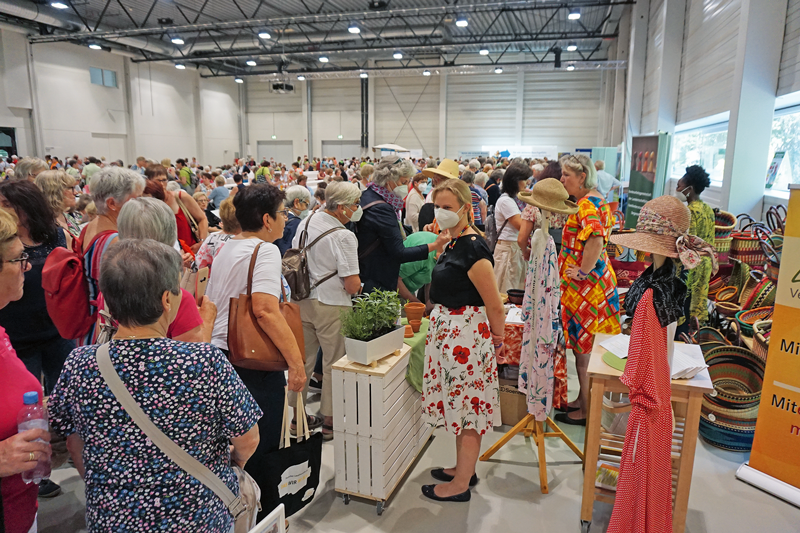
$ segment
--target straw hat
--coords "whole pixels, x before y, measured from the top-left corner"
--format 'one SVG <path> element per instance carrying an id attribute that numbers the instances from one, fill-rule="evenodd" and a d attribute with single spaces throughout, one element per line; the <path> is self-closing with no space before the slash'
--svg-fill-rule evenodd
<path id="1" fill-rule="evenodd" d="M 441 177 L 449 179 L 458 179 L 459 175 L 459 166 L 454 160 L 444 158 L 436 169 L 428 168 L 421 171 L 423 175 L 430 178 Z"/>
<path id="2" fill-rule="evenodd" d="M 550 212 L 570 215 L 576 213 L 579 209 L 577 204 L 569 200 L 569 194 L 559 180 L 547 178 L 540 181 L 535 184 L 532 190 L 526 190 L 518 193 L 517 198 L 526 203 Z"/>

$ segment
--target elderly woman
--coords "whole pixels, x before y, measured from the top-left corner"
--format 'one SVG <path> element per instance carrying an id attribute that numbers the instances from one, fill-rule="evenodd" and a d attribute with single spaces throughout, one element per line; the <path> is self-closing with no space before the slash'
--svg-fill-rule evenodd
<path id="1" fill-rule="evenodd" d="M 4 516 L 0 518 L 0 530 L 23 533 L 36 530 L 37 506 L 37 487 L 33 484 L 26 484 L 22 479 L 21 474 L 36 467 L 37 461 L 48 459 L 51 454 L 49 433 L 41 428 L 18 432 L 17 415 L 23 406 L 23 394 L 34 390 L 42 399 L 43 393 L 39 379 L 29 372 L 17 355 L 4 329 L 0 328 L 0 424 L 0 483 L 2 487 L 0 494 L 0 505 Z M 12 215 L 0 208 L 0 309 L 22 298 L 26 272 L 31 268 L 24 247 L 17 235 L 17 224 Z"/>
<path id="2" fill-rule="evenodd" d="M 587 371 L 595 333 L 616 334 L 620 332 L 620 308 L 615 274 L 611 268 L 606 248 L 614 221 L 613 213 L 603 197 L 598 192 L 596 170 L 590 158 L 583 154 L 565 156 L 561 161 L 562 176 L 561 181 L 569 194 L 578 200 L 579 211 L 570 216 L 563 230 L 563 237 L 559 260 L 561 281 L 562 324 L 567 340 L 567 348 L 572 349 L 575 356 L 580 389 L 579 397 L 568 406 L 568 412 L 556 415 L 556 420 L 566 424 L 585 425 L 588 412 L 588 400 L 589 386 Z"/>
<path id="3" fill-rule="evenodd" d="M 222 201 L 229 197 L 230 193 L 225 185 L 225 178 L 218 174 L 214 179 L 215 188 L 208 194 L 209 203 L 212 209 L 218 209 L 220 206 Z"/>
<path id="4" fill-rule="evenodd" d="M 33 182 L 42 192 L 55 213 L 56 223 L 68 232 L 73 237 L 78 237 L 80 233 L 79 218 L 72 216 L 72 211 L 76 206 L 76 199 L 74 189 L 77 180 L 62 170 L 51 170 L 40 173 Z"/>
<path id="5" fill-rule="evenodd" d="M 299 249 L 303 231 L 307 232 L 306 245 L 321 237 L 308 252 L 309 276 L 313 289 L 309 297 L 299 302 L 304 333 L 306 375 L 312 377 L 318 348 L 322 349 L 322 385 L 320 412 L 323 417 L 322 433 L 325 440 L 333 439 L 332 386 L 331 372 L 333 364 L 345 355 L 344 337 L 340 333 L 342 312 L 351 308 L 351 296 L 360 292 L 358 256 L 358 242 L 355 235 L 343 225 L 358 220 L 362 213 L 359 203 L 361 192 L 357 185 L 347 182 L 333 182 L 325 189 L 325 209 L 315 213 L 301 223 L 301 230 L 295 235 L 292 246 Z M 309 390 L 307 384 L 303 394 Z M 295 404 L 290 397 L 290 404 Z"/>
<path id="6" fill-rule="evenodd" d="M 405 224 L 412 227 L 413 232 L 420 232 L 419 221 L 420 211 L 425 203 L 424 189 L 427 183 L 427 178 L 423 173 L 418 173 L 413 176 L 410 189 L 405 201 L 406 213 Z"/>
<path id="7" fill-rule="evenodd" d="M 219 230 L 220 219 L 212 211 L 207 193 L 198 191 L 194 193 L 193 197 L 197 204 L 203 212 L 206 218 L 208 224 L 209 230 L 215 232 Z"/>
<path id="8" fill-rule="evenodd" d="M 148 180 L 164 188 L 166 201 L 173 213 L 178 229 L 178 239 L 191 249 L 193 253 L 197 252 L 203 239 L 207 237 L 209 224 L 204 212 L 191 195 L 179 188 L 174 192 L 167 188 L 168 180 L 167 170 L 159 165 L 152 165 L 146 169 L 145 175 Z"/>
<path id="9" fill-rule="evenodd" d="M 361 204 L 363 208 L 363 215 L 357 224 L 358 247 L 361 278 L 364 283 L 364 292 L 369 292 L 376 288 L 386 290 L 397 290 L 400 265 L 405 262 L 425 260 L 431 250 L 441 251 L 450 239 L 442 233 L 434 243 L 409 248 L 405 248 L 398 214 L 402 209 L 409 182 L 415 171 L 413 164 L 409 160 L 392 156 L 384 156 L 376 166 L 372 181 L 366 191 L 362 193 Z"/>
<path id="10" fill-rule="evenodd" d="M 495 208 L 498 200 L 501 194 L 500 185 L 503 179 L 504 170 L 500 169 L 495 169 L 489 174 L 489 178 L 484 188 L 488 197 L 488 206 Z"/>
<path id="11" fill-rule="evenodd" d="M 41 159 L 33 157 L 25 157 L 18 162 L 14 168 L 13 180 L 26 180 L 34 181 L 39 173 L 49 170 L 47 163 Z"/>
<path id="12" fill-rule="evenodd" d="M 520 183 L 524 183 L 531 176 L 532 170 L 526 164 L 513 163 L 506 170 L 503 176 L 503 192 L 496 203 L 494 213 L 498 234 L 498 239 L 494 253 L 495 274 L 498 287 L 501 292 L 507 293 L 509 289 L 523 289 L 525 281 L 525 265 L 522 251 L 517 242 L 517 237 L 522 222 L 520 209 L 516 201 L 517 195 L 520 191 Z"/>
<path id="13" fill-rule="evenodd" d="M 259 325 L 281 353 L 289 366 L 288 377 L 289 391 L 301 392 L 307 384 L 303 358 L 294 336 L 280 310 L 279 304 L 286 293 L 281 274 L 281 255 L 273 240 L 282 235 L 287 213 L 283 207 L 284 193 L 271 184 L 254 184 L 234 195 L 235 215 L 242 229 L 240 234 L 228 240 L 216 255 L 210 278 L 207 294 L 218 310 L 211 343 L 227 354 L 228 346 L 228 319 L 231 299 L 247 292 L 249 264 L 258 246 L 257 256 L 252 278 L 252 309 Z M 271 372 L 236 367 L 237 372 L 265 414 L 259 421 L 261 443 L 246 469 L 260 485 L 264 482 L 265 456 L 279 448 L 283 413 L 285 379 L 284 372 Z M 271 511 L 271 501 L 267 501 L 269 491 L 264 491 L 260 519 Z"/>
<path id="14" fill-rule="evenodd" d="M 479 189 L 475 185 L 475 173 L 471 170 L 466 170 L 461 177 L 461 178 L 469 187 L 472 198 L 472 206 L 475 226 L 480 230 L 483 231 L 487 212 L 487 206 L 481 195 Z M 472 162 L 470 162 L 470 167 L 471 169 Z M 477 166 L 477 160 L 474 161 Z"/>
<path id="15" fill-rule="evenodd" d="M 374 165 L 367 163 L 362 166 L 359 172 L 360 181 L 359 182 L 359 187 L 362 192 L 366 190 L 370 183 L 374 172 Z"/>
<path id="16" fill-rule="evenodd" d="M 288 249 L 289 250 L 301 220 L 305 218 L 308 214 L 311 203 L 311 195 L 308 189 L 303 185 L 295 185 L 288 188 L 285 192 L 285 196 L 284 205 L 288 214 L 283 231 L 282 237 L 274 241 L 282 257 Z M 303 177 L 303 183 L 305 183 L 305 177 Z"/>
<path id="17" fill-rule="evenodd" d="M 181 256 L 170 246 L 151 240 L 130 239 L 111 245 L 104 258 L 100 286 L 112 314 L 121 326 L 107 347 L 114 369 L 143 411 L 167 436 L 220 477 L 231 491 L 240 492 L 231 462 L 243 467 L 258 445 L 260 409 L 223 354 L 210 344 L 180 342 L 166 338 L 167 331 L 180 307 Z M 98 370 L 96 345 L 73 350 L 48 404 L 52 429 L 65 437 L 76 468 L 86 483 L 86 523 L 90 532 L 126 530 L 145 531 L 156 529 L 189 530 L 202 523 L 204 531 L 228 533 L 234 521 L 220 497 L 165 456 L 126 414 Z"/>
<path id="18" fill-rule="evenodd" d="M 211 267 L 214 259 L 221 248 L 225 243 L 233 237 L 241 233 L 241 227 L 235 215 L 235 209 L 232 198 L 227 198 L 222 203 L 219 209 L 221 224 L 221 231 L 210 234 L 203 242 L 195 257 L 195 262 L 198 268 Z"/>

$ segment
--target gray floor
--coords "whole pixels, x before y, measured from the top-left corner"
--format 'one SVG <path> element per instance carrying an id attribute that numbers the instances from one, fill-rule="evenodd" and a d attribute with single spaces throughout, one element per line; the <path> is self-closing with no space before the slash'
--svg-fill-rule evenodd
<path id="1" fill-rule="evenodd" d="M 473 490 L 471 502 L 464 504 L 441 504 L 425 499 L 420 492 L 421 485 L 435 482 L 427 472 L 433 467 L 454 465 L 454 437 L 439 429 L 406 478 L 395 491 L 382 516 L 377 516 L 374 502 L 353 498 L 347 507 L 333 490 L 333 443 L 326 443 L 323 448 L 323 465 L 318 495 L 308 507 L 290 519 L 292 532 L 406 532 L 433 533 L 497 531 L 549 533 L 578 532 L 582 484 L 582 469 L 576 456 L 559 439 L 547 439 L 549 495 L 540 493 L 537 455 L 532 443 L 518 435 L 489 461 L 478 463 L 477 472 L 481 480 Z M 747 458 L 747 454 L 724 452 L 700 441 L 697 448 L 686 533 L 800 533 L 800 510 L 735 479 L 735 471 Z M 49 533 L 85 532 L 83 484 L 74 468 L 63 468 L 53 472 L 53 479 L 62 485 L 63 494 L 51 500 L 40 501 L 39 531 Z M 595 503 L 592 533 L 605 532 L 611 512 L 611 505 Z M 501 427 L 484 439 L 483 450 L 497 441 L 509 427 Z M 583 427 L 567 427 L 566 432 L 582 447 Z M 573 366 L 569 367 L 571 397 L 578 391 Z M 318 406 L 310 402 L 309 411 Z"/>

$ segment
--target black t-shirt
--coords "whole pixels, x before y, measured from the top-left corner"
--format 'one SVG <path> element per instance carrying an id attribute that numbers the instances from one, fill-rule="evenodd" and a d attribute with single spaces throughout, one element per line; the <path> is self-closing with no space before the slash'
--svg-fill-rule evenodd
<path id="1" fill-rule="evenodd" d="M 467 306 L 484 306 L 484 303 L 478 291 L 468 276 L 468 272 L 476 262 L 482 259 L 488 259 L 493 265 L 493 256 L 483 238 L 477 235 L 464 235 L 457 240 L 453 249 L 448 243 L 433 270 L 430 293 L 431 301 L 449 308 L 457 308 Z"/>

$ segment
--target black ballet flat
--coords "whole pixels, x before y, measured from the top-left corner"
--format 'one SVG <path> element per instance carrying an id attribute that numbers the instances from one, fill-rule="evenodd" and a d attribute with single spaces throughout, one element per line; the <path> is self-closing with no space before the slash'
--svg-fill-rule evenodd
<path id="1" fill-rule="evenodd" d="M 469 489 L 463 493 L 448 497 L 441 497 L 437 496 L 434 489 L 436 485 L 422 485 L 422 494 L 426 497 L 435 501 L 448 502 L 469 502 L 471 497 L 471 492 Z"/>
<path id="2" fill-rule="evenodd" d="M 580 419 L 573 419 L 569 417 L 567 413 L 561 413 L 554 416 L 554 421 L 564 424 L 571 425 L 586 426 L 586 418 Z"/>
<path id="3" fill-rule="evenodd" d="M 567 406 L 562 408 L 554 407 L 554 410 L 561 412 L 568 413 L 575 412 L 573 411 L 577 411 L 580 409 L 577 407 L 573 407 Z"/>
<path id="4" fill-rule="evenodd" d="M 443 468 L 439 468 L 431 471 L 431 475 L 434 479 L 445 482 L 449 482 L 453 480 L 454 476 L 449 475 L 445 473 Z M 471 487 L 475 486 L 478 482 L 477 474 L 473 474 L 470 480 L 469 485 Z"/>

